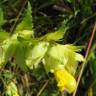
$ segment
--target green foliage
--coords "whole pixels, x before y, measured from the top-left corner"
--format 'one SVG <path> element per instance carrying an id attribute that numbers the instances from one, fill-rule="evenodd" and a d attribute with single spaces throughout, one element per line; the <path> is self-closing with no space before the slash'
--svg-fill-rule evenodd
<path id="1" fill-rule="evenodd" d="M 89 56 L 89 62 L 92 72 L 92 77 L 90 81 L 91 81 L 90 86 L 89 84 L 90 87 L 88 88 L 92 88 L 92 93 L 95 95 L 96 90 L 95 92 L 96 89 L 96 46 L 94 44 L 93 47 Z"/>
<path id="2" fill-rule="evenodd" d="M 5 96 L 19 96 L 17 88 L 15 84 L 13 83 L 15 82 L 10 82 L 7 86 L 5 94 Z"/>
<path id="3" fill-rule="evenodd" d="M 26 54 L 26 47 L 24 45 L 20 44 L 22 42 L 19 42 L 17 46 L 17 49 L 15 53 L 15 57 L 13 58 L 15 58 L 15 62 L 22 70 L 27 71 L 28 71 L 28 69 L 26 65 L 25 66 L 26 62 L 25 63 L 26 56 L 25 58 Z"/>
<path id="4" fill-rule="evenodd" d="M 0 43 L 4 41 L 5 39 L 9 38 L 9 33 L 4 31 L 5 30 L 0 30 Z"/>
<path id="5" fill-rule="evenodd" d="M 9 60 L 13 57 L 15 51 L 17 46 L 15 45 L 17 44 L 16 40 L 15 35 L 11 38 L 7 38 L 9 39 L 4 40 L 1 46 L 0 53 L 1 53 L 0 56 L 0 68 L 5 65 L 8 61 Z"/>
<path id="6" fill-rule="evenodd" d="M 30 3 L 28 1 L 28 5 L 26 11 L 25 9 L 25 13 L 24 16 L 22 20 L 17 26 L 15 31 L 17 32 L 25 30 L 33 30 L 32 17 L 32 9 Z"/>
<path id="7" fill-rule="evenodd" d="M 4 24 L 6 20 L 4 19 L 4 15 L 3 10 L 0 6 L 0 28 L 1 30 L 1 26 Z"/>
<path id="8" fill-rule="evenodd" d="M 1 86 L 4 82 L 4 87 L 3 93 L 5 93 L 4 96 L 8 95 L 9 96 L 19 96 L 18 92 L 19 90 L 20 96 L 37 96 L 38 92 L 41 96 L 59 96 L 60 94 L 56 86 L 56 84 L 54 76 L 56 69 L 61 68 L 66 70 L 72 77 L 75 81 L 75 76 L 77 77 L 79 71 L 80 67 L 78 64 L 80 62 L 85 61 L 83 56 L 82 56 L 80 52 L 82 52 L 82 46 L 75 46 L 78 45 L 86 45 L 86 44 L 89 39 L 90 33 L 92 29 L 93 24 L 96 20 L 95 16 L 96 16 L 95 8 L 96 2 L 95 0 L 76 0 L 59 0 L 61 1 L 55 0 L 48 0 L 50 1 L 42 0 L 30 0 L 24 5 L 26 6 L 21 6 L 26 1 L 18 0 L 0 0 L 0 85 L 0 89 L 2 89 L 3 87 Z M 91 88 L 93 93 L 95 94 L 96 86 L 96 66 L 95 62 L 96 56 L 95 51 L 96 50 L 92 51 L 89 57 L 88 66 L 87 66 L 89 69 L 86 68 L 87 71 L 92 71 L 91 76 L 92 74 L 92 77 L 83 82 L 86 85 L 84 86 L 85 90 L 87 90 Z M 13 26 L 16 21 L 15 30 L 11 36 L 9 35 L 10 31 Z M 84 94 L 88 92 L 82 92 L 82 87 L 78 95 L 83 96 Z M 84 81 L 87 77 L 91 75 L 89 73 L 85 73 L 83 77 L 84 77 Z M 47 85 L 45 87 L 44 82 L 47 80 L 49 81 Z M 68 80 L 63 79 L 69 84 Z M 2 94 L 0 90 L 0 96 L 2 96 Z M 15 74 L 13 79 L 13 73 Z M 18 14 L 20 14 L 19 18 Z M 71 85 L 71 81 L 70 79 L 70 83 Z M 18 85 L 18 89 L 17 87 L 16 85 Z M 23 11 L 20 10 L 23 9 Z M 5 71 L 8 70 L 8 72 Z M 94 46 L 94 41 L 93 44 Z M 4 74 L 2 73 L 5 72 Z M 27 76 L 24 75 L 26 74 Z M 66 77 L 67 79 L 67 74 Z M 43 89 L 44 86 L 45 88 Z"/>

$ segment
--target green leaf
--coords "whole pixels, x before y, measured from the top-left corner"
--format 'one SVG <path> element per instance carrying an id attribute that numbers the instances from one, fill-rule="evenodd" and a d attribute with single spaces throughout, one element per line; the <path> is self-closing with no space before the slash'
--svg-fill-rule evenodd
<path id="1" fill-rule="evenodd" d="M 17 49 L 15 53 L 15 63 L 24 71 L 28 71 L 28 69 L 26 65 L 25 58 L 26 60 L 26 51 L 27 51 L 25 46 L 20 43 L 19 42 Z"/>
<path id="2" fill-rule="evenodd" d="M 6 70 L 1 74 L 1 76 L 6 84 L 10 83 L 10 82 L 12 79 L 14 75 L 12 75 L 14 74 L 10 72 L 12 71 Z"/>
<path id="3" fill-rule="evenodd" d="M 5 94 L 5 96 L 21 96 L 18 94 L 18 90 L 17 87 L 14 82 L 11 82 L 7 85 L 5 86 L 7 86 Z"/>
<path id="4" fill-rule="evenodd" d="M 9 33 L 4 31 L 5 30 L 0 30 L 0 44 L 2 42 L 9 37 Z"/>
<path id="5" fill-rule="evenodd" d="M 23 15 L 25 15 L 23 19 L 17 26 L 15 32 L 18 32 L 24 30 L 31 30 L 32 32 L 33 27 L 32 18 L 31 14 L 32 16 L 32 10 L 31 5 L 28 1 L 28 5 L 26 11 L 25 9 L 25 14 Z"/>

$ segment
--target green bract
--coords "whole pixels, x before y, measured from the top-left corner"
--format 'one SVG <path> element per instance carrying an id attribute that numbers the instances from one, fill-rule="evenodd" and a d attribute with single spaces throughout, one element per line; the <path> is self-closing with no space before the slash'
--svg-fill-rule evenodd
<path id="1" fill-rule="evenodd" d="M 37 67 L 38 64 L 44 56 L 48 48 L 49 44 L 48 42 L 42 42 L 44 41 L 40 42 L 39 42 L 32 47 L 32 48 L 28 53 L 28 55 L 26 59 L 26 65 L 31 69 L 33 69 L 33 67 Z"/>
<path id="2" fill-rule="evenodd" d="M 4 41 L 5 39 L 9 38 L 9 33 L 5 32 L 4 30 L 0 30 L 0 43 Z"/>
<path id="3" fill-rule="evenodd" d="M 52 32 L 47 34 L 43 37 L 44 40 L 49 41 L 58 41 L 63 38 L 64 33 L 62 32 L 58 32 L 58 29 L 56 32 Z"/>
<path id="4" fill-rule="evenodd" d="M 18 32 L 18 37 L 28 40 L 32 38 L 33 38 L 33 31 L 28 30 L 25 30 Z"/>
<path id="5" fill-rule="evenodd" d="M 26 65 L 26 61 L 25 63 L 26 59 L 26 57 L 28 44 L 26 44 L 26 47 L 23 42 L 18 42 L 17 48 L 15 54 L 14 58 L 15 60 L 15 64 L 16 64 L 24 71 L 28 71 L 28 69 Z"/>
<path id="6" fill-rule="evenodd" d="M 78 47 L 71 45 L 67 45 L 53 44 L 49 49 L 46 54 L 43 60 L 44 65 L 47 72 L 52 71 L 50 72 L 55 72 L 53 71 L 57 68 L 65 68 L 72 74 L 74 74 L 76 70 L 77 66 L 77 62 L 82 61 L 84 60 L 82 55 L 78 54 L 80 53 L 75 53 L 79 51 L 80 51 Z"/>
<path id="7" fill-rule="evenodd" d="M 14 54 L 17 47 L 16 44 L 17 46 L 17 42 L 15 34 L 14 36 L 3 41 L 1 46 L 0 47 L 0 67 L 1 67 L 7 63 L 9 59 L 10 60 Z"/>

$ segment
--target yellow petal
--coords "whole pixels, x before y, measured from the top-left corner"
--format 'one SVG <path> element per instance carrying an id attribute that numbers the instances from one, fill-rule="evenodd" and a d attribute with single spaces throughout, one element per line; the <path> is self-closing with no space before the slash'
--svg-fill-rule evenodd
<path id="1" fill-rule="evenodd" d="M 57 85 L 59 88 L 61 92 L 65 90 L 69 93 L 71 93 L 75 90 L 76 86 L 76 81 L 74 77 L 64 69 L 56 69 L 54 73 L 56 80 L 58 84 Z"/>

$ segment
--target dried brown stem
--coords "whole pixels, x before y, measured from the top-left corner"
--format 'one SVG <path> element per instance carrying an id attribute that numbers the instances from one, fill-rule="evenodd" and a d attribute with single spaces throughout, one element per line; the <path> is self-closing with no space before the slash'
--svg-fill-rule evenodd
<path id="1" fill-rule="evenodd" d="M 89 53 L 92 43 L 96 30 L 96 23 L 95 23 L 91 36 L 89 41 L 88 44 L 85 56 L 85 59 L 87 59 Z M 76 94 L 78 87 L 80 81 L 85 67 L 86 63 L 87 62 L 83 62 L 81 68 L 79 76 L 77 81 L 77 85 L 75 91 L 74 90 L 73 96 L 76 96 Z"/>
<path id="2" fill-rule="evenodd" d="M 48 84 L 49 80 L 47 80 L 43 86 L 38 93 L 37 96 L 40 96 L 43 91 Z"/>

